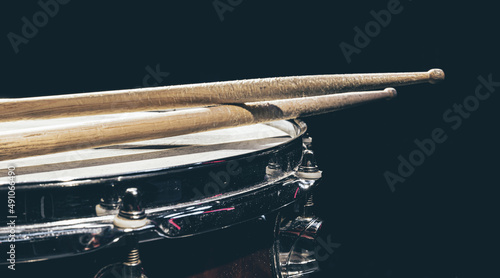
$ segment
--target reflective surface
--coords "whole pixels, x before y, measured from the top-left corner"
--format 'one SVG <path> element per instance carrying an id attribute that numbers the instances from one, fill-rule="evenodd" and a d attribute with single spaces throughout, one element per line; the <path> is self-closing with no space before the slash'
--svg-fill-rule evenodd
<path id="1" fill-rule="evenodd" d="M 277 210 L 294 202 L 303 196 L 302 181 L 294 174 L 301 160 L 302 146 L 301 137 L 305 130 L 305 125 L 301 122 L 294 123 L 282 122 L 273 124 L 283 129 L 292 136 L 284 144 L 244 155 L 199 164 L 120 176 L 95 179 L 87 179 L 45 184 L 19 184 L 16 192 L 25 202 L 24 219 L 20 219 L 16 229 L 16 246 L 19 255 L 16 261 L 24 262 L 64 257 L 101 249 L 106 246 L 123 244 L 123 238 L 132 233 L 142 242 L 163 238 L 180 238 L 217 230 L 243 222 Z M 112 224 L 117 211 L 117 205 L 123 200 L 123 192 L 129 187 L 136 187 L 140 189 L 147 222 L 145 226 L 134 229 L 119 228 Z M 206 195 L 198 192 L 207 191 L 205 185 L 217 182 L 218 173 L 226 173 L 237 168 L 242 170 L 238 175 L 232 175 L 230 181 L 219 183 L 218 190 Z M 8 227 L 1 227 L 0 232 L 0 244 L 7 242 L 9 234 Z M 41 196 L 39 201 L 28 201 L 34 196 Z"/>
<path id="2" fill-rule="evenodd" d="M 316 273 L 320 271 L 319 264 L 316 259 L 317 255 L 316 250 L 317 245 L 316 240 L 319 231 L 322 226 L 322 221 L 315 217 L 304 217 L 300 216 L 294 219 L 286 218 L 278 219 L 279 223 L 277 239 L 274 247 L 275 257 L 275 262 L 277 270 L 281 278 L 300 277 L 308 277 L 308 274 Z"/>

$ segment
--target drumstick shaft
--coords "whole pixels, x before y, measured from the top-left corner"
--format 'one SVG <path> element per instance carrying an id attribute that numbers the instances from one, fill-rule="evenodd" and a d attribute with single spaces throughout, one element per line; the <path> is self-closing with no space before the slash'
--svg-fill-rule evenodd
<path id="1" fill-rule="evenodd" d="M 161 113 L 153 113 L 133 115 L 123 119 L 105 120 L 60 126 L 43 127 L 3 133 L 0 139 L 0 161 L 38 155 L 110 145 L 165 137 L 225 128 L 315 115 L 329 112 L 380 99 L 393 98 L 396 94 L 396 90 L 389 88 L 382 91 L 374 91 L 349 93 L 310 97 L 298 99 L 248 103 L 240 105 L 225 105 Z"/>
<path id="2" fill-rule="evenodd" d="M 444 73 L 438 69 L 434 69 L 427 72 L 393 73 L 365 74 L 324 75 L 270 78 L 183 85 L 137 89 L 38 97 L 0 100 L 0 121 L 7 121 L 106 114 L 141 111 L 160 110 L 178 108 L 196 107 L 232 103 L 241 103 L 314 96 L 337 93 L 380 89 L 388 87 L 414 84 L 426 82 L 435 83 L 444 78 Z"/>

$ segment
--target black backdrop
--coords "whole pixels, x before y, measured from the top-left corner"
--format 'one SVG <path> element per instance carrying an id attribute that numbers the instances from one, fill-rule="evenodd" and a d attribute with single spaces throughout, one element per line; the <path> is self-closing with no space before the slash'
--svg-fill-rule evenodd
<path id="1" fill-rule="evenodd" d="M 29 38 L 20 39 L 9 32 L 22 36 L 23 16 L 33 23 L 33 15 L 43 9 L 35 2 L 1 3 L 2 48 L 0 97 L 17 97 L 112 90 L 156 85 L 168 85 L 278 76 L 336 73 L 423 71 L 436 67 L 445 70 L 446 81 L 437 85 L 425 84 L 399 88 L 397 99 L 306 119 L 320 165 L 325 173 L 325 181 L 315 197 L 320 213 L 332 226 L 332 238 L 341 245 L 335 251 L 335 261 L 322 277 L 450 277 L 499 277 L 498 262 L 498 201 L 497 156 L 499 95 L 495 91 L 469 113 L 458 128 L 442 117 L 445 112 L 468 99 L 470 107 L 480 76 L 500 81 L 498 66 L 498 10 L 478 1 L 465 3 L 402 0 L 390 22 L 347 59 L 339 46 L 342 42 L 355 46 L 355 27 L 362 29 L 374 19 L 371 11 L 379 12 L 395 1 L 338 1 L 328 4 L 324 1 L 255 1 L 245 0 L 145 2 L 118 2 L 108 3 L 71 0 L 59 6 L 59 10 Z M 434 128 L 443 128 L 447 137 L 404 182 L 397 183 L 393 192 L 384 177 L 386 170 L 398 174 L 399 154 L 407 159 L 416 146 L 413 140 L 430 138 Z M 144 84 L 144 78 L 158 67 L 161 74 Z M 214 4 L 226 10 L 219 16 Z M 483 87 L 481 93 L 489 92 Z"/>

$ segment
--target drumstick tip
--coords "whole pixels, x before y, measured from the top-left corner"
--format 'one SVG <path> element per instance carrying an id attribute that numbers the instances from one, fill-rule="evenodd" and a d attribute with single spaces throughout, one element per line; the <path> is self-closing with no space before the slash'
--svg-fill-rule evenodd
<path id="1" fill-rule="evenodd" d="M 431 84 L 435 84 L 445 79 L 445 75 L 443 70 L 439 69 L 432 69 L 428 71 L 429 75 L 429 81 Z"/>
<path id="2" fill-rule="evenodd" d="M 384 92 L 388 93 L 388 95 L 389 95 L 387 99 L 389 100 L 396 97 L 397 96 L 397 92 L 396 89 L 395 89 L 391 87 L 384 89 Z"/>

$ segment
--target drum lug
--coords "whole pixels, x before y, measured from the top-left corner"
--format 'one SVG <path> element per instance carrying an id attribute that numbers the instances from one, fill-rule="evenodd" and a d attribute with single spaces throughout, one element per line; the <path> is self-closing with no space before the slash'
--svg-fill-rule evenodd
<path id="1" fill-rule="evenodd" d="M 127 233 L 126 236 L 127 245 L 129 250 L 127 258 L 124 262 L 109 265 L 103 268 L 96 274 L 95 278 L 119 277 L 124 278 L 147 278 L 143 269 L 139 254 L 138 243 L 138 238 L 133 232 L 147 225 L 149 221 L 146 216 L 145 209 L 142 207 L 139 190 L 136 188 L 128 188 L 125 192 L 118 214 L 115 217 L 113 223 L 116 229 L 121 230 Z"/>
<path id="2" fill-rule="evenodd" d="M 309 274 L 315 273 L 320 271 L 319 263 L 316 258 L 316 250 L 318 245 L 316 241 L 323 222 L 319 217 L 309 217 L 299 216 L 292 220 L 278 216 L 277 229 L 278 229 L 277 238 L 274 245 L 273 252 L 275 271 L 278 277 L 282 278 L 301 277 L 308 277 Z"/>
<path id="3" fill-rule="evenodd" d="M 301 277 L 307 277 L 311 274 L 320 270 L 316 252 L 318 234 L 323 224 L 322 220 L 314 215 L 313 210 L 314 206 L 313 199 L 313 190 L 319 183 L 322 177 L 322 172 L 317 165 L 312 147 L 312 138 L 308 136 L 303 138 L 303 152 L 301 162 L 295 174 L 298 178 L 297 182 L 299 187 L 306 194 L 295 205 L 292 213 L 278 216 L 276 227 L 277 231 L 277 236 L 273 250 L 275 269 L 278 277 L 282 278 Z"/>

